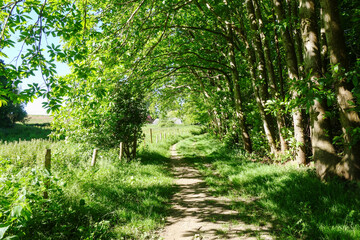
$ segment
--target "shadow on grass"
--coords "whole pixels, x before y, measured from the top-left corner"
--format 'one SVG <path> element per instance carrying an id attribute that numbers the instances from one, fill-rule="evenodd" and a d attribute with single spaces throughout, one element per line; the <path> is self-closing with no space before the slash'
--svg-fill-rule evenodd
<path id="1" fill-rule="evenodd" d="M 141 163 L 145 165 L 154 164 L 158 165 L 169 166 L 169 158 L 166 157 L 160 154 L 155 151 L 147 150 L 149 151 L 145 151 L 141 152 L 139 156 L 140 158 Z"/>
<path id="2" fill-rule="evenodd" d="M 51 133 L 48 122 L 43 124 L 25 124 L 27 125 L 20 124 L 16 124 L 14 127 L 10 128 L 0 128 L 0 140 L 5 141 L 11 142 L 15 141 L 19 141 L 19 139 L 28 141 L 32 139 L 49 139 L 48 135 Z"/>
<path id="3" fill-rule="evenodd" d="M 334 179 L 326 183 L 319 180 L 312 169 L 302 169 L 286 168 L 281 166 L 260 164 L 238 158 L 228 157 L 223 153 L 219 154 L 215 153 L 206 157 L 200 158 L 188 157 L 186 161 L 198 167 L 205 176 L 205 180 L 215 195 L 229 196 L 233 201 L 231 205 L 233 209 L 237 210 L 242 221 L 248 224 L 255 224 L 260 226 L 270 224 L 272 234 L 279 238 L 324 239 L 360 239 L 360 187 L 355 183 L 348 183 L 338 179 Z"/>

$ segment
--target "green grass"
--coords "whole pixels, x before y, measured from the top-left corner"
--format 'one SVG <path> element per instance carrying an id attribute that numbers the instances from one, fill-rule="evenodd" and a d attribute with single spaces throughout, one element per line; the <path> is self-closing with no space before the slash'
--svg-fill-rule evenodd
<path id="1" fill-rule="evenodd" d="M 187 158 L 189 164 L 193 164 L 200 169 L 214 195 L 229 197 L 232 201 L 231 208 L 238 211 L 238 221 L 259 226 L 269 225 L 271 233 L 275 238 L 282 239 L 360 239 L 360 187 L 355 183 L 344 182 L 338 179 L 334 179 L 326 183 L 319 180 L 312 168 L 299 168 L 280 165 L 272 165 L 251 161 L 256 157 L 237 151 L 226 150 L 218 141 L 206 135 L 200 135 L 180 141 L 177 145 L 178 150 Z"/>
<path id="2" fill-rule="evenodd" d="M 27 123 L 30 124 L 50 124 L 52 120 L 52 116 L 46 115 L 28 115 L 28 119 Z"/>
<path id="3" fill-rule="evenodd" d="M 48 124 L 15 124 L 15 126 L 11 128 L 0 128 L 0 141 L 6 142 L 10 142 L 26 140 L 29 141 L 33 139 L 49 139 L 48 135 L 52 132 L 51 131 L 50 128 Z"/>
<path id="4" fill-rule="evenodd" d="M 68 143 L 64 141 L 53 142 L 46 140 L 37 140 L 6 143 L 0 144 L 0 240 L 2 230 L 6 230 L 6 236 L 17 236 L 21 239 L 150 239 L 156 236 L 155 232 L 159 227 L 163 226 L 169 204 L 169 200 L 174 191 L 173 180 L 168 165 L 169 149 L 171 145 L 188 136 L 188 131 L 182 134 L 170 136 L 157 144 L 148 144 L 139 146 L 138 160 L 130 162 L 118 161 L 118 149 L 100 150 L 98 156 L 98 160 L 95 167 L 90 167 L 92 148 L 85 144 Z M 52 152 L 51 175 L 43 169 L 44 153 L 46 148 L 50 148 Z M 50 178 L 50 184 L 48 189 L 49 199 L 43 199 L 43 193 Z"/>
<path id="5" fill-rule="evenodd" d="M 10 128 L 0 128 L 0 141 L 5 142 L 9 142 L 20 141 L 24 140 L 29 141 L 35 139 L 49 139 L 48 135 L 51 133 L 50 124 L 51 120 L 52 120 L 51 116 L 43 115 L 29 115 L 28 117 L 29 121 L 25 124 L 16 123 L 14 127 Z"/>

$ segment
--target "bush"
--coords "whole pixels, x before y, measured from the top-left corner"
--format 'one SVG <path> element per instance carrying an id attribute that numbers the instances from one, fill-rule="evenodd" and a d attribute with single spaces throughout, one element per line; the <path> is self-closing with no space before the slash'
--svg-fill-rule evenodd
<path id="1" fill-rule="evenodd" d="M 90 143 L 98 147 L 111 148 L 119 145 L 120 142 L 123 142 L 124 157 L 129 158 L 133 158 L 135 154 L 137 142 L 142 138 L 142 127 L 145 123 L 147 114 L 144 98 L 140 90 L 134 89 L 129 85 L 119 83 L 117 86 L 113 87 L 103 96 L 93 96 L 89 101 L 89 97 L 83 98 L 74 96 L 54 117 L 54 121 L 53 126 L 55 131 L 52 135 L 58 138 L 64 137 L 75 142 L 85 142 Z"/>
<path id="2" fill-rule="evenodd" d="M 171 127 L 175 126 L 175 123 L 170 120 L 166 119 L 167 120 L 161 120 L 159 124 L 160 127 Z"/>

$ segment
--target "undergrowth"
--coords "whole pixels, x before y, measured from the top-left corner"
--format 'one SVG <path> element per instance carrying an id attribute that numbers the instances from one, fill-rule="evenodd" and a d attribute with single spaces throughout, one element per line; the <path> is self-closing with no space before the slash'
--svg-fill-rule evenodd
<path id="1" fill-rule="evenodd" d="M 155 231 L 164 224 L 165 213 L 169 207 L 168 202 L 174 190 L 171 174 L 167 166 L 170 146 L 187 135 L 174 135 L 160 142 L 139 147 L 138 159 L 130 162 L 118 160 L 118 149 L 99 150 L 98 158 L 95 167 L 90 167 L 93 148 L 86 144 L 69 143 L 62 141 L 35 140 L 6 143 L 0 143 L 0 239 L 151 239 L 156 235 Z M 51 149 L 51 172 L 44 170 L 44 155 L 47 148 Z M 45 191 L 50 195 L 47 199 L 43 197 Z"/>
<path id="2" fill-rule="evenodd" d="M 226 196 L 232 200 L 231 208 L 238 211 L 238 221 L 259 226 L 268 226 L 272 236 L 279 239 L 360 239 L 360 187 L 355 183 L 345 182 L 339 179 L 333 179 L 327 182 L 320 181 L 316 175 L 314 169 L 302 167 L 287 166 L 275 164 L 266 164 L 249 160 L 255 157 L 236 150 L 228 150 L 223 145 L 206 134 L 186 139 L 177 143 L 177 148 L 186 158 L 189 164 L 194 164 L 202 173 L 213 194 L 220 196 Z M 239 231 L 239 235 L 246 234 Z"/>

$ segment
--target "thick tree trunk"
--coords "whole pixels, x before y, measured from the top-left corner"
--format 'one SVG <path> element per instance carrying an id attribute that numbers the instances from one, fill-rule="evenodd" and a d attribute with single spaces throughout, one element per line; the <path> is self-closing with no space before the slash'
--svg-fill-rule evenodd
<path id="1" fill-rule="evenodd" d="M 296 141 L 295 158 L 296 162 L 303 165 L 306 164 L 305 143 L 305 136 L 303 120 L 303 115 L 300 108 L 295 107 L 293 111 L 294 136 Z M 290 32 L 288 28 L 282 30 L 282 39 L 283 39 L 286 56 L 286 62 L 288 70 L 288 76 L 291 81 L 299 81 L 298 63 L 296 53 L 294 42 L 291 37 Z M 273 0 L 274 6 L 277 16 L 277 17 L 280 22 L 284 21 L 285 17 L 283 5 L 281 0 Z M 292 98 L 295 99 L 299 97 L 298 93 L 294 89 L 292 92 Z"/>
<path id="2" fill-rule="evenodd" d="M 337 172 L 339 175 L 351 180 L 356 179 L 360 179 L 360 143 L 353 134 L 351 134 L 354 128 L 360 127 L 360 121 L 358 113 L 354 110 L 355 104 L 353 95 L 351 91 L 351 87 L 347 84 L 345 74 L 347 67 L 347 61 L 345 41 L 343 31 L 340 25 L 340 18 L 339 16 L 337 0 L 320 0 L 321 7 L 322 7 L 326 38 L 329 50 L 330 62 L 332 66 L 334 82 L 335 82 L 335 90 L 340 113 L 340 121 L 343 133 L 344 134 L 345 154 L 341 162 L 337 167 Z"/>
<path id="3" fill-rule="evenodd" d="M 259 32 L 263 49 L 264 56 L 270 85 L 270 91 L 271 95 L 274 99 L 279 101 L 281 96 L 278 90 L 276 77 L 270 52 L 269 44 L 265 34 L 264 25 L 262 15 L 257 0 L 252 1 L 254 4 L 255 14 L 258 21 Z M 286 127 L 284 118 L 281 111 L 276 112 L 276 119 L 281 150 L 282 153 L 286 153 L 284 152 L 289 149 L 285 139 L 283 132 L 283 129 Z"/>
<path id="4" fill-rule="evenodd" d="M 332 142 L 327 133 L 328 120 L 325 114 L 325 107 L 322 100 L 314 97 L 314 103 L 310 110 L 311 128 L 311 138 L 313 153 L 313 157 L 315 162 L 318 175 L 322 178 L 324 178 L 334 173 L 336 165 L 339 160 Z M 321 77 L 321 63 L 317 30 L 317 24 L 315 14 L 315 5 L 314 0 L 300 0 L 300 8 L 301 28 L 304 51 L 304 63 L 305 71 L 312 85 L 317 86 L 319 77 Z"/>
<path id="5" fill-rule="evenodd" d="M 277 153 L 274 131 L 272 125 L 272 116 L 265 111 L 265 104 L 268 98 L 268 88 L 267 74 L 265 66 L 265 59 L 262 46 L 261 39 L 258 33 L 258 27 L 257 22 L 255 16 L 254 8 L 252 0 L 246 0 L 246 6 L 250 23 L 251 28 L 254 32 L 252 39 L 253 44 L 255 52 L 257 59 L 256 63 L 254 58 L 250 60 L 249 64 L 252 64 L 252 67 L 258 69 L 258 75 L 252 75 L 254 90 L 259 108 L 260 113 L 262 117 L 265 134 L 267 138 L 271 153 L 276 155 Z M 249 51 L 248 54 L 250 58 L 252 54 Z M 259 82 L 254 82 L 258 79 Z"/>

